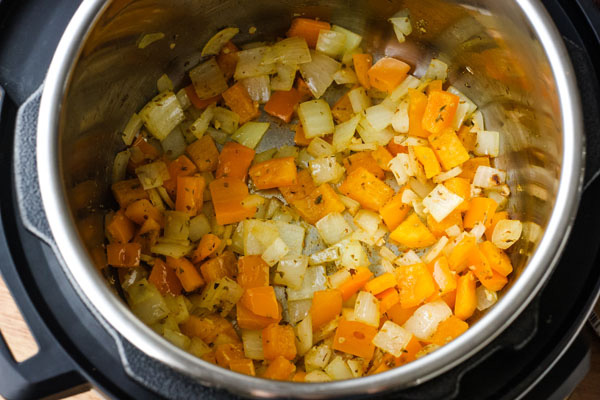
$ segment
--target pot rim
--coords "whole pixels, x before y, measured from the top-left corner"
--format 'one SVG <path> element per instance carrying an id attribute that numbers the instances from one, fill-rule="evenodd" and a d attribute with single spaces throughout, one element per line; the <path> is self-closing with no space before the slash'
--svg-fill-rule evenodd
<path id="1" fill-rule="evenodd" d="M 460 337 L 427 356 L 405 365 L 377 375 L 343 381 L 307 384 L 267 380 L 239 374 L 201 360 L 166 341 L 144 324 L 111 292 L 91 261 L 85 248 L 80 241 L 71 239 L 78 236 L 71 214 L 64 209 L 68 202 L 65 188 L 61 180 L 60 151 L 58 138 L 60 113 L 73 69 L 92 26 L 110 3 L 104 0 L 85 0 L 77 10 L 60 40 L 46 77 L 38 120 L 37 145 L 37 164 L 41 194 L 48 221 L 69 279 L 89 308 L 142 352 L 178 371 L 191 376 L 208 386 L 221 387 L 238 394 L 261 397 L 294 396 L 302 398 L 317 398 L 325 396 L 346 396 L 373 393 L 420 384 L 456 366 L 491 342 L 514 320 L 536 295 L 555 267 L 571 230 L 580 197 L 583 177 L 583 156 L 584 142 L 581 106 L 574 71 L 560 34 L 541 2 L 534 0 L 515 0 L 530 23 L 550 62 L 557 89 L 562 116 L 563 148 L 562 167 L 556 201 L 546 229 L 537 249 L 519 278 L 490 311 Z"/>

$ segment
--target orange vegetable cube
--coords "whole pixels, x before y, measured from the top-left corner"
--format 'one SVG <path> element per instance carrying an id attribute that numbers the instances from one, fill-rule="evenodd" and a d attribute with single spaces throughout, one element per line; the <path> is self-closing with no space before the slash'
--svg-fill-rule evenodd
<path id="1" fill-rule="evenodd" d="M 429 83 L 426 88 L 426 92 L 429 96 L 432 92 L 437 91 L 442 91 L 443 89 L 443 81 L 439 79 L 429 82 Z"/>
<path id="2" fill-rule="evenodd" d="M 500 291 L 508 282 L 508 278 L 494 271 L 492 271 L 492 276 L 486 276 L 479 278 L 482 285 L 486 288 L 491 291 Z"/>
<path id="3" fill-rule="evenodd" d="M 316 190 L 316 187 L 309 171 L 305 169 L 301 169 L 297 174 L 297 183 L 293 185 L 278 188 L 279 190 L 288 204 L 292 204 L 294 201 L 303 199 L 307 197 L 311 193 Z"/>
<path id="4" fill-rule="evenodd" d="M 456 294 L 456 290 L 455 290 L 441 296 L 442 300 L 452 309 L 454 309 L 455 305 Z"/>
<path id="5" fill-rule="evenodd" d="M 163 220 L 163 216 L 160 210 L 153 206 L 151 202 L 146 199 L 142 199 L 136 201 L 132 203 L 126 208 L 125 212 L 125 216 L 139 225 L 144 224 L 148 219 L 152 219 L 161 224 Z"/>
<path id="6" fill-rule="evenodd" d="M 184 212 L 191 216 L 196 216 L 202 208 L 203 202 L 203 194 L 206 187 L 206 182 L 204 178 L 200 176 L 177 176 L 177 192 L 175 206 L 176 211 Z"/>
<path id="7" fill-rule="evenodd" d="M 464 212 L 468 210 L 469 206 L 469 201 L 471 197 L 471 186 L 469 180 L 459 177 L 455 177 L 444 181 L 444 185 L 447 189 L 461 197 L 465 199 L 455 210 L 460 212 Z"/>
<path id="8" fill-rule="evenodd" d="M 375 296 L 380 300 L 379 307 L 381 313 L 385 313 L 389 310 L 395 305 L 399 304 L 400 299 L 398 291 L 393 287 L 388 289 Z"/>
<path id="9" fill-rule="evenodd" d="M 262 377 L 266 379 L 281 380 L 289 380 L 292 375 L 296 370 L 296 366 L 291 362 L 285 358 L 281 356 L 279 356 L 272 361 L 267 368 L 262 376 Z"/>
<path id="10" fill-rule="evenodd" d="M 133 237 L 135 233 L 135 227 L 132 221 L 127 218 L 124 214 L 122 210 L 115 213 L 106 227 L 106 230 L 112 239 L 118 243 L 126 243 L 130 241 Z"/>
<path id="11" fill-rule="evenodd" d="M 163 296 L 169 295 L 174 296 L 180 295 L 182 291 L 182 286 L 174 270 L 167 267 L 166 263 L 160 259 L 156 258 L 151 272 L 148 279 L 148 282 L 152 283 L 159 291 Z"/>
<path id="12" fill-rule="evenodd" d="M 294 112 L 301 100 L 302 96 L 298 90 L 293 88 L 288 91 L 273 91 L 269 100 L 264 107 L 265 112 L 287 123 L 291 121 Z"/>
<path id="13" fill-rule="evenodd" d="M 321 30 L 330 30 L 331 28 L 330 24 L 324 21 L 319 21 L 314 19 L 302 18 L 294 18 L 291 23 L 291 25 L 286 35 L 288 37 L 303 37 L 306 41 L 308 46 L 314 49 L 316 46 L 319 34 Z"/>
<path id="14" fill-rule="evenodd" d="M 423 93 L 414 89 L 409 89 L 408 92 L 409 107 L 408 111 L 409 117 L 409 130 L 408 135 L 413 136 L 422 137 L 427 138 L 431 133 L 422 127 L 422 121 L 427 105 L 427 96 Z"/>
<path id="15" fill-rule="evenodd" d="M 238 268 L 237 283 L 243 288 L 249 288 L 265 286 L 269 286 L 269 265 L 258 255 L 249 255 L 240 257 L 237 264 Z"/>
<path id="16" fill-rule="evenodd" d="M 168 192 L 170 196 L 174 198 L 176 197 L 177 183 L 177 177 L 182 176 L 190 176 L 194 174 L 197 170 L 196 166 L 186 155 L 181 155 L 176 159 L 168 163 L 168 170 L 170 178 L 164 181 L 163 185 Z"/>
<path id="17" fill-rule="evenodd" d="M 377 295 L 388 289 L 395 287 L 397 283 L 395 275 L 389 272 L 387 272 L 369 281 L 365 284 L 364 289 L 374 295 Z"/>
<path id="18" fill-rule="evenodd" d="M 281 319 L 281 308 L 276 298 L 274 290 L 272 286 L 264 286 L 262 287 L 246 288 L 239 302 L 250 311 L 260 316 L 276 319 Z"/>
<path id="19" fill-rule="evenodd" d="M 472 182 L 475 175 L 476 171 L 479 166 L 490 166 L 490 162 L 489 157 L 485 156 L 486 157 L 477 157 L 471 158 L 464 162 L 462 166 L 462 171 L 459 177 L 464 178 Z"/>
<path id="20" fill-rule="evenodd" d="M 212 314 L 204 317 L 199 317 L 194 315 L 190 315 L 189 319 L 184 322 L 180 325 L 181 332 L 187 336 L 192 337 L 198 337 L 208 344 L 213 344 L 219 335 L 226 335 L 239 342 L 239 338 L 232 324 L 225 318 L 217 314 Z"/>
<path id="21" fill-rule="evenodd" d="M 433 245 L 436 241 L 435 237 L 423 223 L 415 213 L 413 213 L 394 229 L 389 238 L 409 248 L 421 248 Z"/>
<path id="22" fill-rule="evenodd" d="M 215 357 L 218 365 L 225 368 L 229 368 L 231 361 L 236 360 L 244 359 L 244 352 L 243 347 L 241 343 L 228 343 L 224 344 L 220 344 L 216 346 L 215 353 Z"/>
<path id="23" fill-rule="evenodd" d="M 489 241 L 485 241 L 479 245 L 480 250 L 486 257 L 489 262 L 492 269 L 496 272 L 503 276 L 508 276 L 513 270 L 511 262 L 509 258 L 504 251 L 498 248 L 492 243 Z"/>
<path id="24" fill-rule="evenodd" d="M 428 138 L 431 146 L 442 166 L 445 170 L 449 170 L 464 163 L 469 159 L 469 155 L 452 128 L 448 128 L 439 132 L 431 134 Z"/>
<path id="25" fill-rule="evenodd" d="M 486 228 L 486 230 L 485 234 L 487 239 L 490 240 L 492 239 L 493 232 L 497 223 L 501 220 L 508 219 L 509 219 L 509 214 L 505 211 L 501 211 L 503 212 L 496 212 L 492 218 L 489 227 Z"/>
<path id="26" fill-rule="evenodd" d="M 373 275 L 371 271 L 365 267 L 358 267 L 360 268 L 350 270 L 351 277 L 339 286 L 338 289 L 342 294 L 343 301 L 347 301 L 353 295 L 363 288 L 366 283 L 370 280 Z"/>
<path id="27" fill-rule="evenodd" d="M 457 285 L 457 280 L 456 276 L 450 269 L 447 258 L 443 256 L 440 256 L 427 266 L 431 272 L 435 282 L 438 289 L 438 294 L 443 296 L 444 295 L 455 290 Z"/>
<path id="28" fill-rule="evenodd" d="M 355 170 L 361 167 L 365 169 L 379 179 L 384 179 L 385 175 L 384 170 L 381 168 L 373 157 L 371 152 L 362 151 L 364 152 L 359 152 L 347 157 L 343 160 L 343 164 L 346 169 L 346 174 L 351 174 Z"/>
<path id="29" fill-rule="evenodd" d="M 350 173 L 339 187 L 340 191 L 347 196 L 359 202 L 363 208 L 377 211 L 387 203 L 391 199 L 394 194 L 394 190 L 376 177 L 370 172 L 363 167 L 359 167 Z"/>
<path id="30" fill-rule="evenodd" d="M 452 250 L 448 258 L 448 262 L 450 267 L 452 271 L 460 272 L 464 270 L 467 266 L 468 257 L 471 251 L 476 245 L 476 239 L 472 236 L 469 235 L 464 237 Z"/>
<path id="31" fill-rule="evenodd" d="M 483 223 L 486 228 L 490 226 L 492 222 L 491 220 L 495 212 L 498 205 L 493 199 L 482 197 L 471 198 L 469 208 L 466 213 L 464 219 L 464 224 L 465 228 L 470 229 L 474 227 L 478 222 Z"/>
<path id="32" fill-rule="evenodd" d="M 295 335 L 293 327 L 288 325 L 271 324 L 262 330 L 263 353 L 266 360 L 273 360 L 280 356 L 288 360 L 293 360 L 296 356 L 297 352 L 295 342 Z"/>
<path id="33" fill-rule="evenodd" d="M 307 196 L 301 199 L 295 200 L 292 203 L 293 206 L 301 216 L 303 218 L 310 224 L 314 224 L 329 213 L 336 212 L 343 212 L 345 208 L 339 197 L 329 184 L 323 184 L 313 191 Z"/>
<path id="34" fill-rule="evenodd" d="M 200 172 L 212 171 L 216 170 L 218 165 L 219 153 L 213 140 L 210 135 L 205 135 L 195 141 L 186 147 L 186 153 L 195 164 Z"/>
<path id="35" fill-rule="evenodd" d="M 372 67 L 373 57 L 369 54 L 353 54 L 353 61 L 354 69 L 358 79 L 358 82 L 366 89 L 371 89 L 371 82 L 369 76 L 369 71 Z"/>
<path id="36" fill-rule="evenodd" d="M 296 124 L 294 128 L 295 131 L 294 142 L 297 146 L 306 146 L 310 145 L 311 139 L 306 138 L 305 133 L 303 129 L 301 124 Z"/>
<path id="37" fill-rule="evenodd" d="M 252 100 L 247 90 L 243 84 L 239 82 L 236 83 L 221 94 L 227 106 L 234 112 L 239 115 L 239 123 L 243 124 L 259 116 L 261 114 L 257 103 Z"/>
<path id="38" fill-rule="evenodd" d="M 342 298 L 342 294 L 339 290 L 333 289 L 328 290 L 316 291 L 312 300 L 310 311 L 312 322 L 313 331 L 315 331 L 336 317 L 341 313 L 343 300 Z"/>
<path id="39" fill-rule="evenodd" d="M 236 178 L 228 177 L 224 177 L 215 180 L 209 184 L 210 192 L 216 215 L 217 223 L 223 225 L 235 223 L 251 217 L 256 213 L 256 207 L 245 207 L 242 203 L 248 196 L 248 187 L 244 182 Z"/>
<path id="40" fill-rule="evenodd" d="M 135 267 L 139 266 L 141 254 L 141 245 L 137 243 L 113 243 L 106 245 L 106 247 L 108 264 L 117 267 Z"/>
<path id="41" fill-rule="evenodd" d="M 410 68 L 408 64 L 394 58 L 384 57 L 375 63 L 368 71 L 368 75 L 371 86 L 381 91 L 390 93 L 405 79 Z"/>
<path id="42" fill-rule="evenodd" d="M 439 163 L 432 149 L 428 147 L 424 146 L 415 146 L 414 148 L 415 156 L 419 162 L 423 165 L 427 180 L 441 173 L 441 168 Z"/>
<path id="43" fill-rule="evenodd" d="M 238 60 L 238 54 L 237 54 L 239 50 L 236 45 L 229 41 L 223 46 L 218 56 L 216 57 L 216 61 L 224 76 L 226 80 L 228 80 L 233 77 L 236 67 Z"/>
<path id="44" fill-rule="evenodd" d="M 200 266 L 200 270 L 205 281 L 210 282 L 218 280 L 225 277 L 235 279 L 237 271 L 236 264 L 236 256 L 230 251 L 226 251 L 220 255 L 205 262 Z"/>
<path id="45" fill-rule="evenodd" d="M 214 104 L 220 101 L 222 97 L 220 94 L 208 99 L 200 99 L 196 93 L 194 86 L 191 84 L 184 88 L 188 98 L 192 104 L 196 109 L 202 110 L 208 107 L 209 105 Z"/>
<path id="46" fill-rule="evenodd" d="M 460 140 L 467 151 L 472 152 L 475 150 L 477 141 L 477 133 L 471 131 L 471 127 L 464 125 L 462 125 L 457 133 L 457 135 Z"/>
<path id="47" fill-rule="evenodd" d="M 398 302 L 389 309 L 386 313 L 389 319 L 390 319 L 395 323 L 401 326 L 412 316 L 418 307 L 419 306 L 408 307 L 406 308 L 402 306 L 402 303 Z"/>
<path id="48" fill-rule="evenodd" d="M 227 177 L 231 177 L 245 180 L 250 166 L 255 155 L 255 151 L 248 147 L 242 145 L 236 142 L 227 142 L 220 153 L 218 165 L 216 172 L 216 178 Z"/>
<path id="49" fill-rule="evenodd" d="M 473 273 L 470 271 L 458 278 L 455 306 L 454 311 L 455 316 L 463 320 L 465 320 L 472 316 L 476 308 L 477 301 L 476 296 L 476 281 Z"/>
<path id="50" fill-rule="evenodd" d="M 447 319 L 443 321 L 439 324 L 437 329 L 433 336 L 426 341 L 429 343 L 434 344 L 442 346 L 448 343 L 456 338 L 462 334 L 468 329 L 469 325 L 465 322 L 455 316 L 452 316 Z"/>
<path id="51" fill-rule="evenodd" d="M 372 340 L 377 333 L 378 329 L 358 321 L 349 321 L 342 319 L 337 327 L 333 343 L 333 349 L 367 359 L 371 359 L 372 358 L 375 347 L 372 342 Z"/>
<path id="52" fill-rule="evenodd" d="M 236 318 L 238 326 L 243 329 L 247 329 L 256 330 L 265 328 L 269 325 L 274 323 L 278 323 L 282 318 L 270 318 L 258 315 L 252 312 L 242 305 L 239 302 L 236 306 Z"/>
<path id="53" fill-rule="evenodd" d="M 380 214 L 384 222 L 390 231 L 392 231 L 398 227 L 406 217 L 410 210 L 411 206 L 402 202 L 403 189 L 401 189 L 398 194 L 394 195 L 379 211 Z"/>
<path id="54" fill-rule="evenodd" d="M 396 141 L 392 140 L 387 144 L 386 148 L 394 158 L 397 154 L 403 153 L 406 154 L 408 153 L 408 148 L 399 144 L 398 144 L 394 142 Z"/>
<path id="55" fill-rule="evenodd" d="M 442 221 L 438 222 L 429 213 L 427 216 L 427 225 L 432 234 L 437 238 L 446 235 L 445 230 L 455 225 L 457 225 L 462 231 L 463 227 L 463 220 L 461 212 L 455 209 L 445 218 Z"/>
<path id="56" fill-rule="evenodd" d="M 297 170 L 294 157 L 287 157 L 269 160 L 253 165 L 250 169 L 249 174 L 256 188 L 261 190 L 293 185 L 297 183 Z"/>
<path id="57" fill-rule="evenodd" d="M 422 123 L 423 128 L 432 133 L 437 133 L 451 126 L 460 100 L 458 96 L 448 92 L 438 90 L 434 90 L 429 94 L 427 106 L 424 113 Z"/>
<path id="58" fill-rule="evenodd" d="M 416 306 L 420 304 L 426 299 L 435 293 L 435 283 L 432 274 L 424 263 L 419 263 L 406 266 L 399 266 L 395 271 L 399 289 L 400 297 L 400 303 L 404 309 Z"/>
<path id="59" fill-rule="evenodd" d="M 143 199 L 148 199 L 148 194 L 143 188 L 140 182 L 137 178 L 132 179 L 120 181 L 115 183 L 111 186 L 112 192 L 115 199 L 119 203 L 120 208 L 125 209 L 132 203 L 138 200 Z"/>
<path id="60" fill-rule="evenodd" d="M 306 82 L 299 76 L 296 79 L 295 88 L 297 89 L 301 96 L 301 102 L 303 102 L 312 98 L 313 98 L 312 92 L 311 91 Z"/>
<path id="61" fill-rule="evenodd" d="M 181 283 L 181 284 L 186 292 L 191 292 L 201 287 L 206 283 L 192 263 L 185 258 L 180 258 L 166 257 L 167 266 L 175 270 L 175 272 Z"/>
<path id="62" fill-rule="evenodd" d="M 345 94 L 335 103 L 331 109 L 332 114 L 335 122 L 339 124 L 349 120 L 353 117 L 354 113 L 350 100 L 349 95 Z"/>
<path id="63" fill-rule="evenodd" d="M 201 239 L 199 244 L 193 254 L 192 259 L 193 263 L 198 263 L 202 261 L 206 258 L 216 253 L 220 244 L 221 244 L 221 240 L 218 236 L 209 233 L 204 235 Z"/>
<path id="64" fill-rule="evenodd" d="M 252 376 L 256 375 L 254 364 L 252 360 L 247 358 L 243 358 L 239 359 L 232 359 L 229 363 L 229 367 L 232 371 Z"/>
<path id="65" fill-rule="evenodd" d="M 370 153 L 375 160 L 381 169 L 385 171 L 390 171 L 389 163 L 393 158 L 392 154 L 385 147 L 381 146 L 377 146 L 376 150 Z"/>
<path id="66" fill-rule="evenodd" d="M 306 372 L 302 371 L 297 371 L 294 375 L 292 379 L 293 382 L 305 382 Z"/>

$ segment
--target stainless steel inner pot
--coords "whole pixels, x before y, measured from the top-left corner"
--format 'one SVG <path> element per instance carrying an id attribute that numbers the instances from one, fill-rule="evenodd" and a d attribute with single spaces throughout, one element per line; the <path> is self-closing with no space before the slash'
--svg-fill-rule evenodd
<path id="1" fill-rule="evenodd" d="M 560 35 L 539 0 L 465 0 L 459 1 L 423 0 L 261 0 L 85 0 L 75 14 L 58 47 L 47 76 L 39 115 L 37 160 L 43 200 L 48 219 L 68 275 L 92 310 L 143 352 L 207 385 L 220 386 L 237 393 L 264 397 L 279 396 L 317 397 L 365 394 L 419 384 L 451 368 L 487 344 L 510 324 L 538 291 L 551 272 L 567 238 L 578 203 L 582 173 L 583 138 L 580 105 L 572 67 Z M 242 29 L 237 41 L 273 40 L 284 32 L 294 16 L 319 17 L 363 34 L 365 51 L 400 58 L 412 64 L 420 76 L 434 54 L 451 65 L 449 81 L 478 103 L 488 128 L 502 132 L 500 166 L 508 170 L 512 195 L 508 210 L 525 223 L 523 237 L 511 252 L 516 271 L 497 305 L 484 315 L 461 337 L 422 359 L 379 375 L 342 382 L 303 384 L 258 380 L 204 362 L 166 342 L 137 319 L 112 290 L 96 268 L 88 248 L 102 241 L 102 235 L 90 236 L 80 229 L 85 224 L 102 223 L 103 206 L 111 203 L 108 188 L 113 157 L 123 147 L 120 134 L 129 117 L 155 94 L 156 79 L 166 71 L 177 86 L 183 82 L 185 72 L 200 61 L 199 51 L 207 40 L 222 27 L 234 25 Z M 405 44 L 398 45 L 387 19 L 403 7 L 411 11 L 414 31 Z M 136 44 L 144 34 L 162 32 L 165 38 L 141 50 Z M 82 200 L 75 189 L 85 182 L 97 195 Z M 272 132 L 281 143 L 292 140 L 284 128 Z M 258 28 L 254 36 L 248 33 L 251 26 Z"/>

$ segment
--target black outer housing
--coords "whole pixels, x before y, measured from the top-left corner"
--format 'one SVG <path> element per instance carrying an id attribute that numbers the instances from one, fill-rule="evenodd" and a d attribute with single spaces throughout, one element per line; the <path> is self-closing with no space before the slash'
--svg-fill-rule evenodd
<path id="1" fill-rule="evenodd" d="M 401 399 L 460 399 L 564 398 L 584 376 L 589 366 L 589 350 L 584 337 L 577 335 L 589 312 L 600 289 L 600 271 L 597 258 L 600 236 L 595 233 L 600 225 L 600 214 L 597 210 L 597 199 L 600 195 L 600 183 L 591 181 L 600 167 L 600 108 L 597 100 L 598 74 L 593 65 L 600 65 L 600 10 L 594 0 L 545 0 L 545 4 L 563 35 L 576 69 L 583 103 L 587 138 L 586 188 L 569 242 L 559 265 L 542 291 L 509 328 L 484 349 L 454 369 L 420 386 L 375 397 Z M 0 153 L 0 182 L 10 182 L 10 190 L 0 191 L 0 271 L 40 346 L 40 352 L 27 361 L 16 364 L 0 339 L 0 394 L 9 399 L 26 399 L 74 393 L 93 386 L 108 396 L 116 398 L 232 398 L 228 393 L 209 389 L 149 358 L 121 337 L 107 330 L 88 309 L 70 284 L 51 249 L 23 227 L 15 197 L 12 153 L 5 151 Z M 0 83 L 7 91 L 7 96 L 0 88 L 0 144 L 2 149 L 13 149 L 16 108 L 40 85 L 56 45 L 71 15 L 79 4 L 78 0 L 54 0 L 51 8 L 42 0 L 25 2 L 0 0 Z M 119 355 L 120 350 L 127 355 L 129 375 Z"/>

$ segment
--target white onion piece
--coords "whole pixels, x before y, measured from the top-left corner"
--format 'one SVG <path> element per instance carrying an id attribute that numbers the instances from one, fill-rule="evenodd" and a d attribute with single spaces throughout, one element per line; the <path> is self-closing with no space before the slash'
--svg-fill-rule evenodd
<path id="1" fill-rule="evenodd" d="M 308 63 L 312 60 L 311 54 L 305 39 L 302 37 L 297 36 L 284 39 L 276 43 L 267 50 L 263 56 L 261 64 L 266 65 L 278 63 L 290 65 L 296 65 Z"/>
<path id="2" fill-rule="evenodd" d="M 430 247 L 428 251 L 423 257 L 423 261 L 426 263 L 430 263 L 436 259 L 447 244 L 449 240 L 446 236 L 442 236 L 434 245 Z"/>
<path id="3" fill-rule="evenodd" d="M 452 315 L 452 311 L 444 301 L 440 299 L 434 302 L 428 303 L 418 308 L 410 318 L 405 323 L 403 327 L 415 335 L 418 339 L 425 340 L 429 339 L 435 332 L 439 324 L 440 323 L 448 318 Z"/>
<path id="4" fill-rule="evenodd" d="M 402 196 L 402 203 L 411 205 L 414 201 L 419 201 L 421 200 L 419 196 L 413 191 L 407 188 L 403 191 Z"/>
<path id="5" fill-rule="evenodd" d="M 475 224 L 475 226 L 468 232 L 478 240 L 476 241 L 480 241 L 484 234 L 486 229 L 484 225 L 480 222 L 479 222 Z"/>
<path id="6" fill-rule="evenodd" d="M 247 91 L 251 99 L 261 104 L 267 103 L 270 98 L 271 94 L 270 84 L 270 80 L 268 75 L 261 75 L 256 77 L 246 78 L 240 81 Z"/>
<path id="7" fill-rule="evenodd" d="M 445 218 L 457 207 L 465 200 L 463 198 L 453 193 L 442 184 L 438 184 L 436 188 L 423 199 L 423 203 L 433 217 L 437 222 L 441 222 Z"/>
<path id="8" fill-rule="evenodd" d="M 372 294 L 368 292 L 364 291 L 360 291 L 357 297 L 354 310 L 354 320 L 360 322 L 376 327 L 379 327 L 379 300 Z"/>
<path id="9" fill-rule="evenodd" d="M 485 310 L 489 308 L 497 302 L 498 298 L 497 293 L 489 290 L 482 285 L 477 287 L 476 291 L 477 305 L 477 309 L 481 311 Z"/>
<path id="10" fill-rule="evenodd" d="M 218 95 L 225 91 L 228 87 L 227 82 L 222 71 L 217 63 L 214 57 L 201 64 L 189 71 L 189 75 L 197 95 L 201 99 L 208 99 Z"/>
<path id="11" fill-rule="evenodd" d="M 473 185 L 483 188 L 491 188 L 505 183 L 507 174 L 503 171 L 498 169 L 486 166 L 481 165 L 477 169 L 473 179 Z"/>
<path id="12" fill-rule="evenodd" d="M 333 82 L 335 73 L 341 68 L 341 64 L 325 54 L 321 54 L 311 50 L 312 61 L 299 66 L 300 72 L 311 92 L 317 99 L 321 97 Z"/>
<path id="13" fill-rule="evenodd" d="M 459 166 L 458 166 L 448 170 L 450 171 L 443 172 L 433 177 L 433 182 L 436 183 L 441 183 L 447 180 L 455 177 L 461 174 L 463 169 Z"/>
<path id="14" fill-rule="evenodd" d="M 375 130 L 382 130 L 390 126 L 395 113 L 394 110 L 382 104 L 378 104 L 370 107 L 365 110 L 367 120 Z"/>
<path id="15" fill-rule="evenodd" d="M 499 154 L 499 132 L 495 131 L 487 131 L 481 130 L 477 132 L 477 141 L 474 153 L 479 156 L 483 156 L 487 155 L 491 157 L 497 157 Z"/>
<path id="16" fill-rule="evenodd" d="M 421 258 L 412 250 L 403 253 L 395 259 L 394 263 L 400 266 L 412 265 L 417 264 L 422 262 Z"/>
<path id="17" fill-rule="evenodd" d="M 331 57 L 337 58 L 343 54 L 345 50 L 346 41 L 346 37 L 345 33 L 337 31 L 331 30 L 320 30 L 316 46 L 316 50 Z"/>
<path id="18" fill-rule="evenodd" d="M 410 341 L 412 337 L 412 333 L 393 322 L 388 320 L 383 325 L 372 341 L 375 346 L 386 352 L 391 354 L 395 357 L 400 357 L 404 352 L 407 345 Z"/>
<path id="19" fill-rule="evenodd" d="M 496 225 L 493 232 L 492 237 L 492 242 L 499 248 L 504 250 L 508 248 L 514 244 L 520 237 L 522 232 L 522 223 L 518 220 L 500 220 Z"/>
<path id="20" fill-rule="evenodd" d="M 234 27 L 230 27 L 222 30 L 209 39 L 203 48 L 201 55 L 202 57 L 212 55 L 217 55 L 221 50 L 223 46 L 235 36 L 239 32 L 239 28 Z"/>
<path id="21" fill-rule="evenodd" d="M 348 96 L 354 113 L 360 113 L 371 105 L 371 101 L 366 92 L 362 86 L 357 88 L 353 89 L 348 92 Z"/>
<path id="22" fill-rule="evenodd" d="M 431 61 L 425 74 L 422 79 L 423 81 L 432 80 L 440 80 L 445 81 L 447 78 L 448 65 L 440 60 L 435 58 L 431 60 Z"/>
<path id="23" fill-rule="evenodd" d="M 317 221 L 315 225 L 318 230 L 321 237 L 327 245 L 332 245 L 341 241 L 352 233 L 352 229 L 340 213 L 334 212 L 336 213 L 329 213 L 318 221 Z"/>
<path id="24" fill-rule="evenodd" d="M 391 121 L 392 127 L 396 132 L 404 134 L 408 133 L 409 129 L 409 116 L 408 112 L 409 108 L 409 103 L 406 101 L 402 101 L 399 105 Z"/>
<path id="25" fill-rule="evenodd" d="M 402 83 L 391 93 L 390 98 L 392 101 L 396 102 L 400 100 L 408 94 L 408 90 L 417 88 L 420 84 L 420 80 L 412 75 L 408 75 Z"/>

